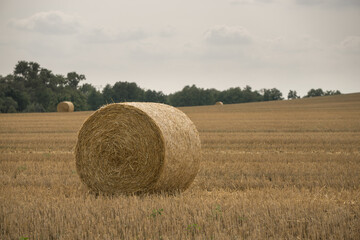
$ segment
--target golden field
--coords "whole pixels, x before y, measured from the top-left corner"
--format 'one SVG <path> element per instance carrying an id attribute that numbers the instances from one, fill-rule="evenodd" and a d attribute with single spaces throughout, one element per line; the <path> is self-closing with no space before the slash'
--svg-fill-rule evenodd
<path id="1" fill-rule="evenodd" d="M 200 171 L 188 191 L 175 195 L 121 196 L 115 197 L 92 195 L 81 182 L 76 172 L 75 161 L 73 153 L 77 138 L 77 133 L 83 122 L 92 112 L 12 114 L 0 114 L 0 239 L 110 239 L 360 239 L 360 93 L 298 100 L 181 108 L 193 121 L 199 131 L 202 143 L 203 156 Z"/>

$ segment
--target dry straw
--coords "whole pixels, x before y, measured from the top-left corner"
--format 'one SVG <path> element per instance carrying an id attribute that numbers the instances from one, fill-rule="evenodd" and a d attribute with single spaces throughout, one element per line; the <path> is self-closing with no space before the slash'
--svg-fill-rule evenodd
<path id="1" fill-rule="evenodd" d="M 73 112 L 74 110 L 74 106 L 72 102 L 68 101 L 62 101 L 64 102 L 60 102 L 57 106 L 57 112 Z"/>
<path id="2" fill-rule="evenodd" d="M 216 105 L 223 105 L 223 102 L 219 101 L 214 104 Z"/>
<path id="3" fill-rule="evenodd" d="M 118 103 L 110 104 L 99 109 L 86 120 L 79 132 L 77 144 L 75 150 L 77 171 L 81 179 L 92 191 L 110 194 L 123 194 L 157 192 L 169 192 L 182 191 L 188 188 L 193 181 L 199 169 L 201 154 L 201 145 L 199 135 L 192 121 L 181 111 L 168 105 L 156 103 L 134 103 Z"/>

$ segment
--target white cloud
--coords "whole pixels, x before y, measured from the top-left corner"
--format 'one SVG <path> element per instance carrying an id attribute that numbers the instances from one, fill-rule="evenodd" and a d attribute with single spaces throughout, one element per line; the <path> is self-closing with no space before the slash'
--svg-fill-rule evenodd
<path id="1" fill-rule="evenodd" d="M 253 39 L 249 32 L 244 28 L 243 27 L 218 25 L 211 28 L 206 31 L 204 37 L 206 42 L 210 44 L 221 45 L 240 45 L 252 43 Z"/>
<path id="2" fill-rule="evenodd" d="M 48 12 L 40 12 L 33 15 L 27 18 L 19 19 L 14 19 L 10 21 L 10 25 L 18 29 L 23 30 L 38 32 L 45 34 L 63 35 L 64 34 L 73 34 L 77 32 L 80 24 L 77 18 L 59 11 L 50 11 Z"/>

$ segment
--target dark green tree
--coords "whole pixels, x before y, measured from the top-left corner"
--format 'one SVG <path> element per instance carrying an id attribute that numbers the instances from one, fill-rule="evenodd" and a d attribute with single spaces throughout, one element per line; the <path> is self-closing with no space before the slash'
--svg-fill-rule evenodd
<path id="1" fill-rule="evenodd" d="M 66 83 L 69 86 L 75 89 L 77 88 L 79 83 L 81 82 L 79 81 L 85 80 L 86 80 L 86 79 L 85 75 L 81 74 L 77 74 L 76 72 L 71 72 L 67 74 Z"/>
<path id="2" fill-rule="evenodd" d="M 165 103 L 167 102 L 166 95 L 161 92 L 162 91 L 158 92 L 153 90 L 146 90 L 144 94 L 144 101 L 147 102 L 152 102 Z"/>
<path id="3" fill-rule="evenodd" d="M 96 89 L 92 89 L 90 93 L 87 98 L 87 103 L 89 107 L 89 110 L 96 110 L 103 105 L 104 105 L 103 95 L 98 91 Z"/>
<path id="4" fill-rule="evenodd" d="M 200 101 L 201 97 L 200 94 L 201 90 L 199 89 L 194 85 L 190 86 L 185 86 L 182 90 L 170 95 L 169 96 L 169 101 L 171 105 L 176 106 L 188 106 L 203 105 Z"/>
<path id="5" fill-rule="evenodd" d="M 293 90 L 290 90 L 288 94 L 288 97 L 286 98 L 291 99 L 296 99 L 300 97 L 297 95 L 297 91 Z"/>
<path id="6" fill-rule="evenodd" d="M 56 75 L 46 68 L 41 68 L 39 64 L 35 62 L 19 61 L 14 69 L 13 81 L 9 81 L 7 95 L 12 97 L 18 104 L 18 111 L 56 111 L 56 106 L 59 102 L 64 100 L 73 101 L 77 110 L 87 110 L 86 96 L 77 89 L 80 81 L 85 80 L 85 76 L 84 75 L 73 72 L 68 73 L 66 78 L 61 75 Z"/>
<path id="7" fill-rule="evenodd" d="M 112 99 L 116 102 L 126 102 L 143 101 L 144 99 L 144 90 L 139 87 L 136 83 L 124 82 L 116 82 L 113 87 L 113 94 Z"/>
<path id="8" fill-rule="evenodd" d="M 252 91 L 252 89 L 251 87 L 247 85 L 243 90 L 242 93 L 243 91 L 243 96 L 244 102 L 252 102 L 261 101 L 262 99 L 262 98 L 261 94 L 257 91 Z"/>
<path id="9" fill-rule="evenodd" d="M 16 101 L 10 97 L 1 97 L 0 95 L 0 112 L 5 113 L 13 113 L 17 112 L 18 105 Z"/>
<path id="10" fill-rule="evenodd" d="M 230 104 L 239 103 L 245 102 L 244 95 L 240 87 L 235 87 L 237 88 L 230 88 L 220 93 L 219 100 L 226 104 Z"/>
<path id="11" fill-rule="evenodd" d="M 93 91 L 96 91 L 96 88 L 90 84 L 88 83 L 86 83 L 82 85 L 79 88 L 79 89 L 85 96 L 89 96 Z"/>
<path id="12" fill-rule="evenodd" d="M 27 86 L 30 86 L 36 82 L 37 77 L 40 70 L 40 66 L 39 64 L 35 62 L 19 61 L 15 67 L 14 70 L 14 74 L 16 78 L 16 80 L 24 80 Z"/>
<path id="13" fill-rule="evenodd" d="M 273 89 L 262 89 L 263 95 L 263 101 L 268 101 L 279 100 L 283 100 L 281 91 L 275 88 L 271 88 Z"/>
<path id="14" fill-rule="evenodd" d="M 113 102 L 115 102 L 113 98 L 114 94 L 114 91 L 111 85 L 109 84 L 107 84 L 102 91 L 103 99 L 105 104 L 115 103 Z"/>
<path id="15" fill-rule="evenodd" d="M 9 97 L 16 102 L 16 111 L 23 111 L 26 107 L 30 101 L 30 98 L 27 92 L 23 81 L 15 81 L 14 75 L 8 75 L 5 77 L 0 77 L 0 92 L 3 97 L 3 98 L 8 97 Z M 8 103 L 11 100 L 7 100 Z M 12 106 L 15 106 L 13 103 Z"/>
<path id="16" fill-rule="evenodd" d="M 327 90 L 324 94 L 325 96 L 334 95 L 339 95 L 342 93 L 338 90 Z"/>
<path id="17" fill-rule="evenodd" d="M 305 97 L 314 97 L 323 96 L 324 94 L 323 90 L 320 88 L 316 89 L 310 89 Z"/>

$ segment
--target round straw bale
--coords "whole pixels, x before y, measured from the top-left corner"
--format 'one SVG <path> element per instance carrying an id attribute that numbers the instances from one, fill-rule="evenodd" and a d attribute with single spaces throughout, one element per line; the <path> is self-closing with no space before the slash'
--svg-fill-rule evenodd
<path id="1" fill-rule="evenodd" d="M 201 154 L 201 145 L 199 136 L 195 126 L 189 118 L 181 111 L 168 105 L 156 103 L 143 103 L 134 102 L 130 103 L 118 103 L 110 104 L 101 108 L 91 115 L 84 123 L 78 134 L 78 138 L 75 150 L 76 162 L 76 168 L 81 180 L 93 191 L 109 194 L 123 194 L 157 192 L 171 192 L 182 191 L 188 188 L 193 181 L 199 169 Z"/>
<path id="2" fill-rule="evenodd" d="M 219 101 L 214 104 L 216 105 L 223 105 L 223 102 Z"/>
<path id="3" fill-rule="evenodd" d="M 57 106 L 57 112 L 73 112 L 74 110 L 74 106 L 72 102 L 68 101 L 62 101 L 64 102 L 60 102 Z"/>

